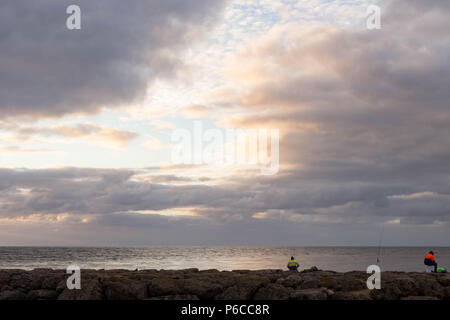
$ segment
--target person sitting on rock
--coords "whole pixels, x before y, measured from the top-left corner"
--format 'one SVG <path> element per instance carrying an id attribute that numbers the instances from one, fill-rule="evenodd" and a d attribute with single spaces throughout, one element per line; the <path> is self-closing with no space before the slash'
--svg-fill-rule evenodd
<path id="1" fill-rule="evenodd" d="M 428 251 L 430 252 L 425 255 L 424 264 L 428 266 L 434 266 L 434 272 L 437 272 L 437 264 L 434 257 L 434 252 L 432 251 Z"/>
<path id="2" fill-rule="evenodd" d="M 288 262 L 287 266 L 289 270 L 293 271 L 297 271 L 298 267 L 299 267 L 299 263 L 295 260 L 293 256 L 291 256 L 291 260 Z"/>

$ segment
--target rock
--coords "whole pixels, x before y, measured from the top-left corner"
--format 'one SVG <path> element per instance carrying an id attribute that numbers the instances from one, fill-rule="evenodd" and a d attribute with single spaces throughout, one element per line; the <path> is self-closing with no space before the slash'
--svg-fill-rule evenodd
<path id="1" fill-rule="evenodd" d="M 107 300 L 141 300 L 147 298 L 147 287 L 146 283 L 136 281 L 111 279 L 107 279 L 103 281 L 103 285 L 105 288 L 105 296 Z"/>
<path id="2" fill-rule="evenodd" d="M 338 284 L 336 288 L 333 288 L 337 290 L 348 291 L 355 291 L 367 289 L 367 280 L 368 276 L 367 273 L 363 272 L 349 272 L 335 278 L 337 280 Z"/>
<path id="3" fill-rule="evenodd" d="M 299 289 L 306 289 L 319 288 L 320 284 L 320 283 L 319 279 L 311 278 L 306 278 L 304 279 L 303 279 L 299 286 L 296 287 Z"/>
<path id="4" fill-rule="evenodd" d="M 370 293 L 370 289 L 365 289 L 367 290 L 354 291 L 346 292 L 342 291 L 336 292 L 329 294 L 331 300 L 371 300 Z"/>
<path id="5" fill-rule="evenodd" d="M 0 288 L 2 288 L 8 285 L 9 284 L 10 276 L 10 275 L 6 270 L 2 270 L 0 273 Z"/>
<path id="6" fill-rule="evenodd" d="M 23 291 L 19 290 L 13 290 L 9 291 L 5 291 L 1 293 L 0 294 L 0 300 L 24 300 L 26 297 L 25 293 Z"/>
<path id="7" fill-rule="evenodd" d="M 443 299 L 448 300 L 450 300 L 450 287 L 446 287 L 444 292 L 444 296 Z"/>
<path id="8" fill-rule="evenodd" d="M 199 300 L 199 298 L 197 296 L 193 295 L 171 295 L 167 296 L 160 296 L 147 299 L 145 300 Z"/>
<path id="9" fill-rule="evenodd" d="M 340 288 L 339 282 L 335 279 L 329 276 L 325 277 L 322 277 L 319 282 L 320 287 L 325 287 L 329 289 L 335 289 L 333 290 Z"/>
<path id="10" fill-rule="evenodd" d="M 83 279 L 82 277 L 81 284 L 81 289 L 76 289 L 70 290 L 66 287 L 58 297 L 57 300 L 104 300 L 105 296 L 103 292 L 103 289 L 99 279 Z"/>
<path id="11" fill-rule="evenodd" d="M 63 270 L 37 269 L 32 271 L 16 270 L 0 270 L 0 299 L 17 300 L 27 299 L 32 300 L 46 299 L 81 300 L 95 300 L 108 299 L 112 300 L 133 299 L 194 299 L 207 300 L 220 299 L 241 300 L 264 299 L 273 300 L 288 299 L 311 300 L 319 299 L 328 300 L 364 300 L 368 299 L 383 300 L 414 299 L 426 297 L 450 300 L 450 279 L 448 274 L 433 274 L 421 272 L 382 272 L 382 289 L 368 290 L 366 286 L 367 273 L 360 271 L 341 273 L 311 268 L 298 273 L 280 270 L 247 270 L 227 271 L 190 269 L 180 270 L 83 270 L 81 274 L 81 290 L 69 290 L 65 283 L 69 275 Z"/>
<path id="12" fill-rule="evenodd" d="M 222 286 L 216 283 L 206 282 L 202 281 L 198 279 L 186 279 L 183 284 L 183 293 L 190 295 L 194 295 L 198 297 L 203 300 L 212 300 L 216 296 L 220 294 L 223 290 Z"/>
<path id="13" fill-rule="evenodd" d="M 28 300 L 54 300 L 58 297 L 58 293 L 54 290 L 40 289 L 38 290 L 33 290 L 29 291 L 25 298 Z"/>
<path id="14" fill-rule="evenodd" d="M 9 285 L 13 288 L 21 289 L 25 290 L 30 289 L 33 278 L 31 273 L 27 273 L 23 271 L 11 275 L 10 278 Z"/>
<path id="15" fill-rule="evenodd" d="M 56 290 L 57 287 L 59 282 L 65 278 L 64 276 L 50 275 L 51 276 L 46 275 L 42 281 L 42 283 L 41 288 L 43 289 Z"/>
<path id="16" fill-rule="evenodd" d="M 327 300 L 328 296 L 328 291 L 324 288 L 318 288 L 316 289 L 307 289 L 297 290 L 293 292 L 290 296 L 290 299 L 295 300 Z"/>
<path id="17" fill-rule="evenodd" d="M 149 297 L 184 294 L 181 286 L 181 282 L 171 278 L 165 277 L 157 278 L 152 280 L 148 285 L 148 293 Z"/>
<path id="18" fill-rule="evenodd" d="M 319 271 L 319 269 L 315 266 L 310 267 L 312 268 L 302 270 L 301 272 L 300 270 L 300 273 L 304 273 L 313 272 Z"/>
<path id="19" fill-rule="evenodd" d="M 444 297 L 445 293 L 445 287 L 439 284 L 436 278 L 427 276 L 421 275 L 417 277 L 416 276 L 415 281 L 417 288 L 416 290 L 410 290 L 408 295 L 415 296 L 434 296 L 440 299 Z"/>
<path id="20" fill-rule="evenodd" d="M 400 291 L 398 287 L 392 287 L 388 285 L 382 285 L 382 289 L 377 289 L 371 290 L 370 295 L 371 299 L 376 300 L 397 300 L 402 296 L 402 292 Z"/>
<path id="21" fill-rule="evenodd" d="M 179 270 L 184 273 L 195 273 L 199 272 L 199 269 L 195 268 L 188 268 L 190 269 L 187 269 Z"/>
<path id="22" fill-rule="evenodd" d="M 56 293 L 57 291 L 58 295 L 62 293 L 67 287 L 66 279 L 62 279 L 64 280 L 61 280 L 58 284 L 56 288 Z"/>
<path id="23" fill-rule="evenodd" d="M 445 287 L 449 287 L 450 285 L 450 274 L 446 274 L 444 275 L 439 275 L 438 277 L 438 281 L 441 285 Z"/>
<path id="24" fill-rule="evenodd" d="M 303 280 L 300 274 L 292 274 L 294 275 L 290 275 L 284 278 L 280 278 L 276 280 L 276 283 L 280 285 L 285 287 L 296 288 L 300 285 Z"/>
<path id="25" fill-rule="evenodd" d="M 399 300 L 439 300 L 438 298 L 430 296 L 407 296 L 409 297 L 404 297 Z"/>
<path id="26" fill-rule="evenodd" d="M 222 293 L 217 296 L 216 299 L 223 300 L 251 300 L 256 291 L 263 286 L 268 283 L 268 280 L 261 277 L 244 276 L 236 279 L 236 284 L 228 288 Z"/>
<path id="27" fill-rule="evenodd" d="M 293 292 L 293 288 L 287 288 L 278 284 L 275 284 L 271 283 L 266 286 L 259 289 L 256 293 L 253 298 L 255 300 L 287 300 L 292 292 Z"/>

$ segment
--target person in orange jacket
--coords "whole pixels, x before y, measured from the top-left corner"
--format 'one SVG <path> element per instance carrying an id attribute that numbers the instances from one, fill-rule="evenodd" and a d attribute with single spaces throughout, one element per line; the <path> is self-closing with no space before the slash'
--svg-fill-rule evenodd
<path id="1" fill-rule="evenodd" d="M 434 257 L 434 253 L 433 251 L 429 251 L 425 256 L 424 263 L 425 265 L 430 266 L 434 266 L 434 272 L 437 272 L 437 264 Z"/>

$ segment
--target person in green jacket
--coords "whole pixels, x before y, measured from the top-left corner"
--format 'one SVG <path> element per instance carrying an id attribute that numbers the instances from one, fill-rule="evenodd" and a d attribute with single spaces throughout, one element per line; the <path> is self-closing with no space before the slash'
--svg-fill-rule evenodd
<path id="1" fill-rule="evenodd" d="M 290 261 L 288 262 L 287 266 L 289 270 L 293 271 L 297 271 L 298 267 L 299 267 L 299 263 L 295 260 L 293 256 L 292 256 Z"/>

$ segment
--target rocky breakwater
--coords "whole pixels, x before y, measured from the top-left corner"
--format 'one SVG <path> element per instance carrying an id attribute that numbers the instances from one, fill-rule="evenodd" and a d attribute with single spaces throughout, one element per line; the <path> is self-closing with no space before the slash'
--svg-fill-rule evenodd
<path id="1" fill-rule="evenodd" d="M 216 299 L 239 300 L 381 300 L 450 299 L 450 274 L 415 273 L 407 272 L 383 272 L 381 278 L 381 290 L 368 290 L 366 284 L 369 274 L 358 271 L 342 273 L 312 269 L 295 272 L 276 270 L 263 270 L 253 271 L 245 270 L 225 271 L 188 269 L 184 270 L 81 270 L 81 290 L 68 290 L 66 283 L 69 276 L 64 270 L 36 269 L 31 271 L 17 270 L 0 270 L 0 300 L 113 300 L 136 299 L 183 300 L 207 300 Z"/>

